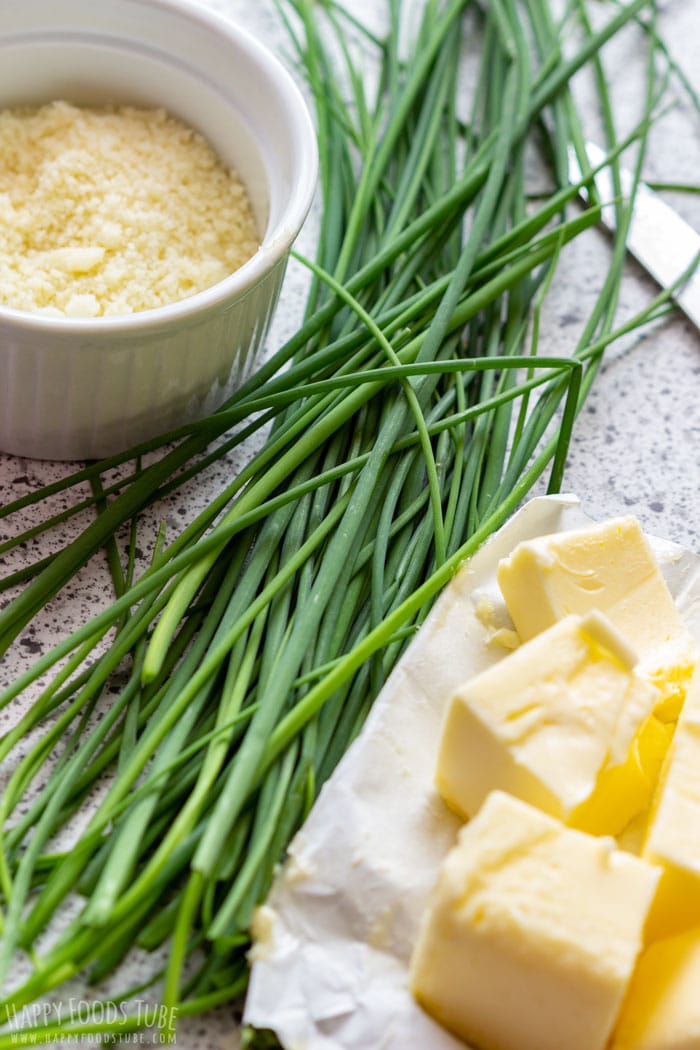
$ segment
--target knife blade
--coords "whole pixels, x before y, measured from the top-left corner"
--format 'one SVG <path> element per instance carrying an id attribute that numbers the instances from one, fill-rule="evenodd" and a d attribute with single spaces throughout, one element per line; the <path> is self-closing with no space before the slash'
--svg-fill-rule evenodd
<path id="1" fill-rule="evenodd" d="M 700 234 L 644 183 L 640 182 L 637 188 L 626 247 L 662 288 L 668 288 L 688 269 L 700 251 Z M 694 272 L 684 284 L 673 292 L 673 299 L 700 331 L 700 266 Z M 610 230 L 615 230 L 615 205 L 604 203 L 616 197 L 610 168 L 603 168 L 594 175 L 594 182 L 603 207 L 600 221 Z M 595 167 L 605 162 L 606 152 L 592 143 L 586 143 L 586 150 L 591 166 Z M 623 195 L 629 197 L 632 191 L 633 179 L 632 173 L 620 167 L 620 184 Z M 569 176 L 572 183 L 579 182 L 582 176 L 575 154 L 571 149 L 569 156 Z"/>

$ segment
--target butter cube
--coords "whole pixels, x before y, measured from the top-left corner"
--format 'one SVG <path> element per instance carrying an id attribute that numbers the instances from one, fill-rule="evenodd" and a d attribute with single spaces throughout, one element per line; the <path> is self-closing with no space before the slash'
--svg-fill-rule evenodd
<path id="1" fill-rule="evenodd" d="M 428 1014 L 478 1050 L 603 1050 L 611 1032 L 641 948 L 643 925 L 660 874 L 656 868 L 615 848 L 613 841 L 566 828 L 560 822 L 501 792 L 492 793 L 476 817 L 460 831 L 458 841 L 445 860 L 414 951 L 411 967 L 411 989 Z"/>
<path id="2" fill-rule="evenodd" d="M 677 610 L 650 546 L 637 520 L 629 515 L 586 528 L 543 537 L 521 543 L 498 567 L 498 582 L 520 639 L 527 640 L 571 613 L 582 615 L 594 608 L 600 610 L 628 640 L 639 655 L 640 667 L 661 690 L 660 716 L 670 721 L 678 716 L 696 659 L 694 643 Z"/>
<path id="3" fill-rule="evenodd" d="M 700 927 L 676 936 L 659 941 L 649 947 L 641 955 L 617 1024 L 611 1050 L 700 1050 Z"/>
<path id="4" fill-rule="evenodd" d="M 448 705 L 439 748 L 435 783 L 444 800 L 462 816 L 473 816 L 491 790 L 502 789 L 579 828 L 605 834 L 620 832 L 632 817 L 649 804 L 650 784 L 642 790 L 635 765 L 628 761 L 635 739 L 658 699 L 658 691 L 630 666 L 634 659 L 624 643 L 601 615 L 593 612 L 584 618 L 571 616 L 554 625 L 460 687 Z M 613 791 L 608 783 L 612 769 L 618 771 Z"/>
<path id="5" fill-rule="evenodd" d="M 653 713 L 643 722 L 635 736 L 626 761 L 620 765 L 608 765 L 599 776 L 595 790 L 588 800 L 576 809 L 567 823 L 593 834 L 614 834 L 621 846 L 623 834 L 631 852 L 640 853 L 646 833 L 645 827 L 649 817 L 649 810 L 664 758 L 669 748 L 674 728 L 672 724 L 662 722 Z M 634 833 L 638 839 L 636 849 L 631 847 Z M 632 826 L 636 821 L 636 830 Z"/>
<path id="6" fill-rule="evenodd" d="M 643 851 L 643 857 L 662 866 L 664 872 L 650 920 L 649 935 L 655 938 L 669 935 L 700 921 L 700 672 L 696 672 L 692 679 L 685 705 L 679 721 L 659 783 Z"/>

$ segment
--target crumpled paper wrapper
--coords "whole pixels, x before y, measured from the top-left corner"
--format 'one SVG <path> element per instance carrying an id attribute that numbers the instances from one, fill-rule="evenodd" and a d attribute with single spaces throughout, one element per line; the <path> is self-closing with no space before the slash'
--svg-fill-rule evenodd
<path id="1" fill-rule="evenodd" d="M 443 710 L 456 686 L 503 657 L 507 651 L 498 641 L 498 632 L 511 626 L 494 577 L 498 562 L 522 540 L 591 523 L 573 495 L 532 499 L 454 577 L 381 691 L 363 731 L 323 789 L 305 825 L 290 844 L 289 859 L 255 920 L 256 943 L 244 1022 L 275 1031 L 286 1050 L 463 1050 L 465 1045 L 428 1017 L 413 1000 L 408 987 L 408 967 L 418 926 L 443 857 L 452 846 L 460 823 L 438 796 L 432 784 Z M 685 621 L 700 645 L 700 559 L 674 544 L 649 537 Z"/>

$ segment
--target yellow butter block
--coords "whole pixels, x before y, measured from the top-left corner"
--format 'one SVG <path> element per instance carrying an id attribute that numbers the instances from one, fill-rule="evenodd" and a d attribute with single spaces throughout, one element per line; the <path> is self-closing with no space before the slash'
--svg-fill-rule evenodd
<path id="1" fill-rule="evenodd" d="M 659 775 L 673 736 L 673 726 L 651 714 L 642 723 L 634 739 L 626 761 L 620 765 L 606 766 L 600 774 L 594 791 L 590 797 L 572 813 L 568 821 L 571 826 L 580 828 L 594 834 L 621 834 L 650 807 Z M 611 821 L 611 813 L 616 813 L 616 819 Z M 641 840 L 638 848 L 631 852 L 639 852 L 641 848 Z"/>
<path id="2" fill-rule="evenodd" d="M 611 1050 L 700 1050 L 700 928 L 695 928 L 676 936 L 659 941 L 647 948 L 641 955 L 616 1027 Z"/>
<path id="3" fill-rule="evenodd" d="M 660 875 L 657 868 L 615 848 L 613 841 L 572 830 L 527 804 L 499 791 L 491 793 L 476 817 L 460 831 L 458 842 L 445 860 L 414 951 L 411 966 L 411 989 L 422 1006 L 440 1023 L 478 1050 L 602 1050 L 606 1046 L 641 948 L 644 923 Z"/>
<path id="4" fill-rule="evenodd" d="M 438 755 L 435 783 L 443 798 L 462 816 L 474 815 L 492 789 L 502 789 L 565 821 L 575 816 L 577 828 L 615 834 L 638 812 L 648 806 L 650 786 L 629 757 L 636 738 L 658 699 L 657 690 L 630 666 L 633 659 L 622 640 L 600 614 L 593 613 L 584 618 L 568 616 L 459 688 L 447 708 Z M 608 779 L 614 780 L 612 796 Z"/>
<path id="5" fill-rule="evenodd" d="M 665 762 L 673 736 L 675 725 L 661 721 L 653 714 L 642 726 L 634 743 L 627 766 L 632 765 L 637 770 L 630 773 L 630 782 L 635 784 L 638 798 L 648 800 L 642 811 L 636 814 L 616 836 L 619 847 L 641 856 L 647 836 L 660 774 Z M 589 829 L 594 833 L 593 821 L 589 819 Z M 602 801 L 603 791 L 598 796 Z"/>
<path id="6" fill-rule="evenodd" d="M 696 672 L 691 682 L 686 702 L 675 733 L 657 790 L 643 852 L 644 857 L 662 866 L 664 872 L 649 924 L 649 937 L 654 938 L 668 936 L 700 921 L 700 672 Z"/>
<path id="7" fill-rule="evenodd" d="M 661 701 L 656 713 L 667 721 L 677 719 L 696 659 L 695 645 L 679 614 L 650 546 L 636 518 L 626 516 L 588 527 L 523 542 L 498 567 L 498 581 L 510 614 L 520 638 L 526 641 L 569 614 L 584 614 L 593 609 L 601 610 L 628 640 L 639 656 L 641 668 L 661 690 Z"/>

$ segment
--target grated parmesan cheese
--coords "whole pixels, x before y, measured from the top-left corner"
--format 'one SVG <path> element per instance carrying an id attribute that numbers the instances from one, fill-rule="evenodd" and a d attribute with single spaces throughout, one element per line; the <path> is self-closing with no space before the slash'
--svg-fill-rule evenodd
<path id="1" fill-rule="evenodd" d="M 0 303 L 22 310 L 58 316 L 85 317 L 125 314 L 176 302 L 225 278 L 256 252 L 259 241 L 247 193 L 234 171 L 227 170 L 202 136 L 163 110 L 141 110 L 130 107 L 80 108 L 59 100 L 37 108 L 14 108 L 0 112 Z"/>

